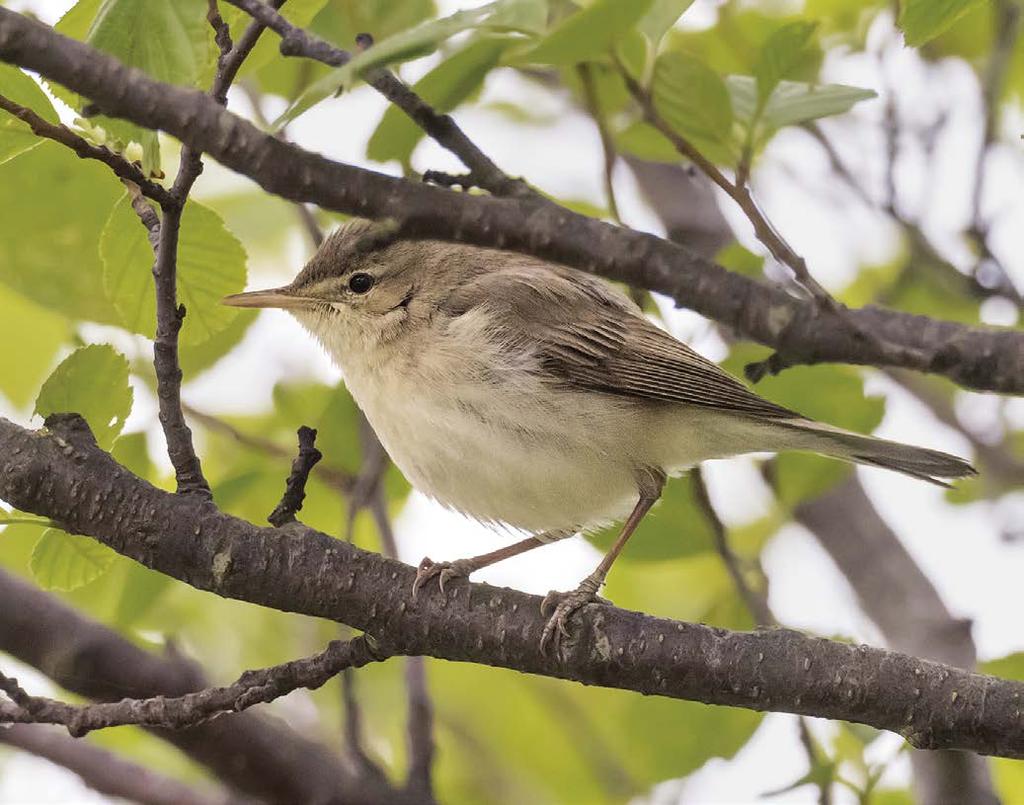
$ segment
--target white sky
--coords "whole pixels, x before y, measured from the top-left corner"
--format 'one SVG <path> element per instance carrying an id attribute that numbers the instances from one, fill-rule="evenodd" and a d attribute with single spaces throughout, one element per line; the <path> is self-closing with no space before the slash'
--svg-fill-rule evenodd
<path id="1" fill-rule="evenodd" d="M 1024 648 L 1015 593 L 1024 571 L 1024 550 L 1000 541 L 1000 530 L 1024 519 L 1024 493 L 999 505 L 948 506 L 934 487 L 879 470 L 859 469 L 870 496 L 936 586 L 956 616 L 972 618 L 980 658 L 994 658 Z M 823 203 L 817 191 L 829 181 L 826 163 L 804 135 L 796 132 L 780 134 L 754 174 L 754 188 L 769 216 L 827 287 L 840 289 L 862 265 L 886 261 L 897 247 L 896 235 L 885 219 L 834 187 L 828 190 L 845 204 L 841 210 Z M 567 113 L 557 98 L 504 70 L 489 77 L 482 102 L 511 100 L 558 122 L 531 132 L 486 109 L 474 108 L 455 113 L 461 126 L 507 173 L 521 175 L 557 196 L 602 202 L 600 142 L 591 123 L 580 114 Z M 937 100 L 949 106 L 952 116 L 949 134 L 940 144 L 941 170 L 929 176 L 908 160 L 898 179 L 907 210 L 922 210 L 924 225 L 954 260 L 964 260 L 963 247 L 946 234 L 963 226 L 980 126 L 972 75 L 961 64 L 944 66 L 940 80 L 926 77 L 908 50 L 887 62 L 888 83 L 898 80 L 901 110 L 934 109 Z M 879 643 L 878 634 L 859 611 L 847 583 L 815 541 L 796 525 L 778 533 L 764 554 L 774 611 L 787 626 Z M 232 359 L 185 389 L 186 400 L 210 412 L 266 408 L 273 384 L 284 374 L 337 380 L 339 375 L 301 329 L 283 313 L 269 311 L 260 318 Z M 713 761 L 680 786 L 661 787 L 657 802 L 748 802 L 799 777 L 806 765 L 792 716 L 769 715 L 754 738 L 733 762 Z M 305 147 L 348 162 L 364 165 L 363 149 L 384 108 L 382 98 L 364 88 L 312 110 L 290 127 L 291 138 Z M 396 523 L 402 558 L 414 565 L 426 553 L 436 559 L 470 556 L 507 541 L 417 495 Z M 599 557 L 582 539 L 563 541 L 477 574 L 479 579 L 539 593 L 574 587 Z M 1006 147 L 992 164 L 985 208 L 1000 211 L 994 239 L 1020 285 L 1024 285 L 1024 257 L 1016 246 L 1024 219 L 1020 192 L 1024 166 L 1018 146 Z M 21 754 L 5 762 L 0 780 L 0 802 L 96 802 L 104 799 L 81 789 L 76 777 Z M 878 435 L 969 455 L 964 439 L 935 422 L 920 405 L 882 378 L 871 378 L 868 389 L 888 396 L 887 413 Z M 731 525 L 751 521 L 761 513 L 767 496 L 748 460 L 713 462 L 708 469 L 713 500 Z M 826 79 L 885 91 L 886 82 L 869 58 L 829 58 Z M 639 197 L 627 169 L 616 175 L 620 209 L 630 227 L 659 232 L 658 222 Z M 842 153 L 864 176 L 878 176 L 877 144 L 849 135 L 837 138 Z M 253 287 L 292 278 L 307 253 L 298 231 L 288 265 L 250 265 Z M 670 316 L 673 330 L 699 348 L 716 348 L 698 317 L 684 312 Z M 428 140 L 414 154 L 417 169 L 460 170 L 453 157 Z M 997 413 L 990 397 L 966 394 L 961 406 L 973 422 L 990 427 Z M 139 387 L 129 429 L 158 431 L 152 399 Z M 13 8 L 31 8 L 45 20 L 55 21 L 69 4 L 66 0 L 21 0 Z M 208 166 L 198 189 L 203 193 L 249 182 Z M 741 215 L 725 201 L 720 205 L 748 248 L 762 252 Z M 772 801 L 789 803 L 815 802 L 814 790 L 805 787 Z M 880 119 L 882 100 L 857 107 L 856 117 L 865 122 Z M 871 746 L 878 759 L 892 755 L 900 742 L 892 735 Z M 892 767 L 889 782 L 898 786 L 910 779 L 906 756 Z M 687 20 L 709 19 L 710 0 L 698 0 Z M 1019 399 L 1004 415 L 1024 425 L 1024 404 Z M 1023 116 L 1016 110 L 1004 121 L 1008 131 L 1020 131 Z M 412 79 L 432 64 L 428 59 L 406 68 L 403 75 Z M 441 0 L 445 12 L 481 4 Z M 992 309 L 993 323 L 1010 323 L 1001 309 Z M 230 98 L 234 109 L 245 110 L 245 99 L 236 93 Z M 881 24 L 873 34 L 875 44 L 889 34 Z M 845 791 L 837 791 L 836 802 L 852 801 Z M 114 331 L 96 328 L 95 335 L 110 338 Z M 818 732 L 827 736 L 831 726 L 822 722 Z"/>

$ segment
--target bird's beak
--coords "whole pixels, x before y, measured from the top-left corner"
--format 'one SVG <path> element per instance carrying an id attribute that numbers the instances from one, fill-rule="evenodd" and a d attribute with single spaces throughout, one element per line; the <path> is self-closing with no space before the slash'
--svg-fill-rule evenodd
<path id="1" fill-rule="evenodd" d="M 287 287 L 281 287 L 235 294 L 224 297 L 220 302 L 225 305 L 246 308 L 266 308 L 295 309 L 309 307 L 315 300 L 298 295 Z"/>

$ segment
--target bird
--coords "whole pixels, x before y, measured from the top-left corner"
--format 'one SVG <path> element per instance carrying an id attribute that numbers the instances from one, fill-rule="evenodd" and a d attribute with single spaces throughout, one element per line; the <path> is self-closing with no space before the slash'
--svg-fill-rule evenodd
<path id="1" fill-rule="evenodd" d="M 325 349 L 392 460 L 415 488 L 446 506 L 487 524 L 511 527 L 531 536 L 486 554 L 444 563 L 424 558 L 417 570 L 413 595 L 435 576 L 443 594 L 445 582 L 557 540 L 625 519 L 617 539 L 596 568 L 574 591 L 549 593 L 541 607 L 547 619 L 539 641 L 542 652 L 571 636 L 569 621 L 580 608 L 595 601 L 613 563 L 670 478 L 707 460 L 757 452 L 802 451 L 892 470 L 937 484 L 976 473 L 967 461 L 947 453 L 859 434 L 818 422 L 764 398 L 650 320 L 623 292 L 596 276 L 519 253 L 453 242 L 397 238 L 393 227 L 356 218 L 332 231 L 290 285 L 225 296 L 227 306 L 288 310 Z"/>

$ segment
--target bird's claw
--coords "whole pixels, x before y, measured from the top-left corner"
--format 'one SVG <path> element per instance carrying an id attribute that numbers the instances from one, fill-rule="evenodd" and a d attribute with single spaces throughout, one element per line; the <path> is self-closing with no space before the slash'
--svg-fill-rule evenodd
<path id="1" fill-rule="evenodd" d="M 419 564 L 413 586 L 412 595 L 413 600 L 417 600 L 418 592 L 431 578 L 438 577 L 438 585 L 441 592 L 445 593 L 445 584 L 455 578 L 463 578 L 469 576 L 473 568 L 468 565 L 465 560 L 435 562 L 428 557 L 424 557 Z"/>
<path id="2" fill-rule="evenodd" d="M 550 591 L 541 602 L 541 611 L 543 615 L 550 616 L 544 628 L 540 642 L 541 654 L 547 654 L 548 645 L 553 645 L 557 653 L 562 639 L 572 637 L 566 621 L 578 610 L 590 603 L 611 604 L 608 600 L 597 595 L 585 581 L 578 589 L 568 592 Z"/>

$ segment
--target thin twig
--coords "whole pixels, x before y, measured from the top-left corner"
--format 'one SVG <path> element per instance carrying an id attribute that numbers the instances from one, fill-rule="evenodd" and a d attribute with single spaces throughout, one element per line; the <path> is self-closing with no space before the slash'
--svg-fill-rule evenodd
<path id="1" fill-rule="evenodd" d="M 767 248 L 774 258 L 790 268 L 800 283 L 817 301 L 823 308 L 832 312 L 839 312 L 843 309 L 812 276 L 803 257 L 796 253 L 761 211 L 746 184 L 731 181 L 687 139 L 679 134 L 658 112 L 649 93 L 624 69 L 619 70 L 630 93 L 639 104 L 646 120 L 667 138 L 680 154 L 691 160 L 739 206 L 753 226 L 756 237 Z"/>
<path id="2" fill-rule="evenodd" d="M 740 564 L 740 559 L 732 550 L 728 542 L 727 530 L 717 513 L 711 501 L 701 468 L 697 467 L 691 471 L 696 501 L 711 529 L 715 547 L 740 596 L 758 626 L 773 626 L 779 623 L 771 611 L 765 596 L 757 592 L 748 584 Z"/>
<path id="3" fill-rule="evenodd" d="M 343 669 L 360 667 L 370 662 L 386 659 L 391 654 L 366 634 L 347 641 L 333 641 L 319 654 L 266 668 L 246 671 L 229 687 L 214 687 L 172 698 L 126 699 L 116 702 L 74 705 L 44 697 L 31 696 L 12 678 L 0 673 L 0 688 L 12 702 L 6 705 L 0 700 L 0 723 L 48 723 L 64 725 L 72 736 L 81 737 L 93 730 L 128 724 L 176 729 L 194 726 L 222 713 L 242 711 L 258 703 L 270 702 L 300 688 L 317 689 Z"/>
<path id="4" fill-rule="evenodd" d="M 130 181 L 139 187 L 142 193 L 160 204 L 169 203 L 172 199 L 169 191 L 157 183 L 150 180 L 136 164 L 130 162 L 123 156 L 103 146 L 95 145 L 63 125 L 50 123 L 32 110 L 17 103 L 0 94 L 0 108 L 23 121 L 38 136 L 58 142 L 73 150 L 80 158 L 96 160 L 104 163 L 121 179 Z"/>
<path id="5" fill-rule="evenodd" d="M 280 501 L 267 519 L 275 528 L 296 520 L 296 513 L 301 510 L 305 495 L 305 489 L 311 470 L 323 457 L 321 452 L 315 446 L 317 431 L 306 426 L 301 426 L 298 430 L 298 453 L 293 461 L 290 474 L 286 481 L 286 489 Z"/>
<path id="6" fill-rule="evenodd" d="M 603 153 L 603 175 L 606 199 L 611 217 L 617 223 L 622 224 L 614 189 L 613 175 L 618 156 L 594 82 L 592 71 L 594 67 L 589 63 L 582 63 L 576 69 L 581 82 L 586 108 L 598 131 Z"/>
<path id="7" fill-rule="evenodd" d="M 366 81 L 392 103 L 396 105 L 433 139 L 460 159 L 472 174 L 474 184 L 487 190 L 495 195 L 522 198 L 538 198 L 536 192 L 521 180 L 507 176 L 470 140 L 449 115 L 438 113 L 390 71 L 382 68 L 368 70 L 364 77 Z M 353 57 L 348 51 L 342 50 L 294 25 L 260 0 L 227 0 L 279 35 L 281 39 L 280 52 L 286 56 L 300 56 L 313 59 L 334 67 L 346 64 Z"/>

